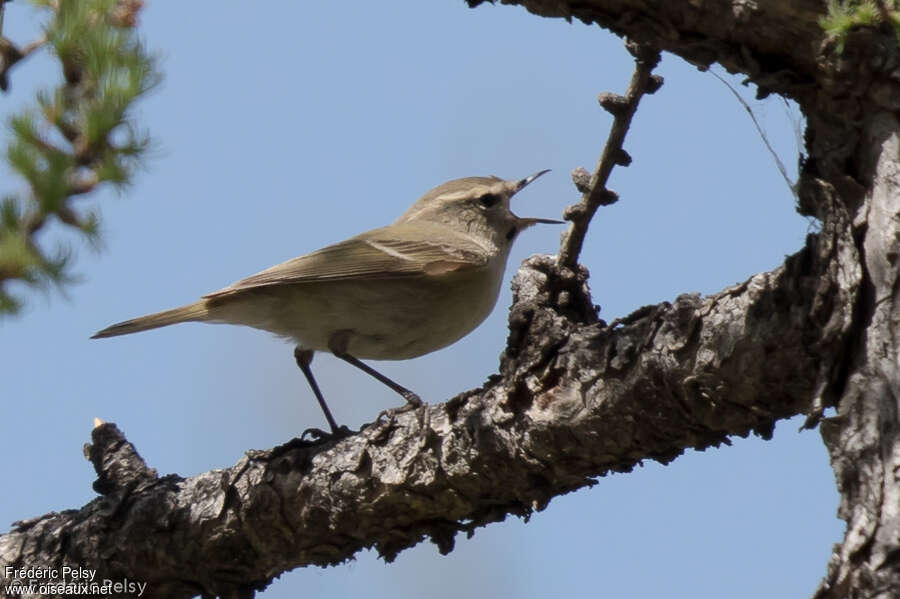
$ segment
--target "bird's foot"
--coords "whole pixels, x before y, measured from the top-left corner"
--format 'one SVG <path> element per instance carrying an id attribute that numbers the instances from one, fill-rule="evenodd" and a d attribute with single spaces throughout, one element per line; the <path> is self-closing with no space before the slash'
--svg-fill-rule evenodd
<path id="1" fill-rule="evenodd" d="M 421 398 L 415 393 L 406 389 L 405 392 L 401 393 L 401 394 L 407 402 L 407 405 L 400 408 L 394 408 L 399 411 L 396 413 L 401 413 L 407 411 L 423 406 L 424 404 Z"/>
<path id="2" fill-rule="evenodd" d="M 330 433 L 318 428 L 309 428 L 303 431 L 299 439 L 304 440 L 308 435 L 314 444 L 320 444 L 332 441 L 337 441 L 353 435 L 358 432 L 350 429 L 345 425 L 335 428 Z"/>
<path id="3" fill-rule="evenodd" d="M 397 415 L 423 408 L 425 405 L 419 396 L 409 391 L 409 394 L 402 394 L 407 401 L 406 405 L 394 408 L 387 409 L 380 412 L 372 425 L 384 423 L 390 426 L 395 423 Z"/>

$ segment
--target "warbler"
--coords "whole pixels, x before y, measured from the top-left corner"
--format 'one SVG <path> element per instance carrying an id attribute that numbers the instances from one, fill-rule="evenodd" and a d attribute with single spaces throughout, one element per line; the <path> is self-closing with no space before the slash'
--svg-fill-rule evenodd
<path id="1" fill-rule="evenodd" d="M 477 327 L 491 312 L 497 300 L 511 246 L 521 231 L 537 223 L 562 224 L 559 220 L 519 217 L 510 210 L 511 197 L 549 170 L 543 170 L 523 179 L 506 180 L 493 176 L 459 178 L 442 184 L 424 194 L 391 225 L 367 232 L 272 267 L 204 296 L 195 303 L 118 323 L 97 332 L 92 338 L 113 337 L 189 321 L 235 324 L 264 330 L 295 342 L 294 358 L 317 398 L 333 435 L 347 430 L 337 424 L 310 369 L 314 351 L 326 351 L 368 373 L 404 397 L 407 410 L 422 405 L 419 396 L 359 360 L 399 360 L 415 358 L 454 343 Z"/>

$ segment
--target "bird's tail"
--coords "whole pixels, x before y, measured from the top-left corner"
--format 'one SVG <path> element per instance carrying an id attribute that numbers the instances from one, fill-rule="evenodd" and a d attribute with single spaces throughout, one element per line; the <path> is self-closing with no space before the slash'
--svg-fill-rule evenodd
<path id="1" fill-rule="evenodd" d="M 196 303 L 124 321 L 110 326 L 92 335 L 91 339 L 110 337 L 129 334 L 170 325 L 183 322 L 205 320 L 209 312 L 204 299 Z"/>

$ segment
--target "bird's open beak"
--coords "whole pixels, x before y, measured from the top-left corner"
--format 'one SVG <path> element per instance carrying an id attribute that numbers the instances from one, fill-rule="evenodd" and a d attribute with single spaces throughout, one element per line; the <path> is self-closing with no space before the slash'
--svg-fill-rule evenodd
<path id="1" fill-rule="evenodd" d="M 523 228 L 529 227 L 535 224 L 541 223 L 546 224 L 565 224 L 565 221 L 558 220 L 552 219 L 541 218 L 525 217 L 519 217 L 518 222 L 521 226 Z"/>
<path id="2" fill-rule="evenodd" d="M 551 219 L 527 217 L 517 217 L 520 230 L 539 223 L 548 224 L 564 224 L 564 221 Z M 546 170 L 542 170 L 517 182 L 516 187 L 516 192 L 518 192 L 539 177 L 551 171 L 547 168 Z"/>
<path id="3" fill-rule="evenodd" d="M 551 171 L 549 169 L 545 169 L 525 178 L 518 181 L 516 187 L 515 192 L 518 192 L 539 177 Z"/>

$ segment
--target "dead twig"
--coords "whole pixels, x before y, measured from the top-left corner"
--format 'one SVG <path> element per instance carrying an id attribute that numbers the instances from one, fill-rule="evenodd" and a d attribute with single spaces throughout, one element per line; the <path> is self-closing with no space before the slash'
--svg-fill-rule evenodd
<path id="1" fill-rule="evenodd" d="M 614 165 L 628 166 L 632 160 L 623 147 L 624 139 L 642 96 L 654 93 L 663 83 L 662 77 L 651 74 L 661 58 L 658 49 L 628 40 L 625 45 L 635 58 L 636 67 L 624 96 L 608 93 L 601 94 L 598 99 L 602 107 L 612 114 L 614 119 L 606 144 L 594 173 L 590 176 L 585 169 L 579 167 L 572 173 L 573 181 L 582 195 L 580 202 L 568 207 L 563 217 L 573 223 L 562 238 L 558 261 L 560 267 L 573 267 L 577 262 L 590 222 L 598 207 L 614 203 L 618 198 L 614 192 L 605 187 Z"/>
<path id="2" fill-rule="evenodd" d="M 46 43 L 46 37 L 42 36 L 37 39 L 19 48 L 6 37 L 0 37 L 0 90 L 7 91 L 9 86 L 8 79 L 8 71 L 15 65 L 25 58 L 32 54 Z"/>

